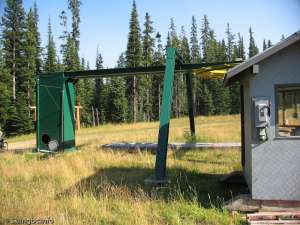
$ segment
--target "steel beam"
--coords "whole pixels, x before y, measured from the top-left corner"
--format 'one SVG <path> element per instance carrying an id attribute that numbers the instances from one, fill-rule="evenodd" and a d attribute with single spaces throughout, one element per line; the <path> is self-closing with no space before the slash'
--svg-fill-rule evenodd
<path id="1" fill-rule="evenodd" d="M 189 113 L 190 131 L 193 138 L 195 135 L 195 130 L 194 113 L 193 95 L 192 93 L 193 92 L 192 87 L 193 87 L 192 82 L 192 76 L 191 72 L 187 72 L 185 75 L 186 80 L 187 92 L 188 111 Z"/>
<path id="2" fill-rule="evenodd" d="M 130 68 L 118 68 L 108 69 L 94 70 L 78 71 L 68 72 L 64 72 L 64 76 L 67 78 L 81 79 L 88 78 L 92 78 L 115 77 L 122 77 L 138 75 L 152 75 L 163 74 L 165 70 L 165 65 L 161 66 L 140 67 Z M 189 64 L 181 64 L 181 61 L 179 60 L 180 63 L 175 65 L 175 72 L 187 72 L 195 70 L 203 69 L 203 67 L 207 67 L 207 71 L 214 69 L 230 68 L 234 65 L 241 62 L 228 62 L 224 63 L 224 62 L 211 63 Z"/>
<path id="3" fill-rule="evenodd" d="M 174 73 L 175 65 L 175 52 L 176 52 L 174 48 L 168 48 L 167 53 L 165 73 L 163 87 L 163 94 L 161 111 L 160 118 L 160 124 L 158 140 L 158 145 L 156 153 L 155 174 L 155 180 L 159 183 L 163 183 L 167 181 L 166 172 L 166 164 L 168 144 L 169 132 L 169 128 L 171 109 L 172 98 L 173 88 Z"/>

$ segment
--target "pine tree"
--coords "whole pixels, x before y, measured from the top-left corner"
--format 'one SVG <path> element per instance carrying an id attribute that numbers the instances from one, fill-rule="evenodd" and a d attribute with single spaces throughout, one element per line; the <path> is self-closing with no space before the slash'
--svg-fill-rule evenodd
<path id="1" fill-rule="evenodd" d="M 263 51 L 267 49 L 267 44 L 265 38 L 263 41 Z"/>
<path id="2" fill-rule="evenodd" d="M 267 47 L 268 48 L 272 47 L 272 43 L 271 40 L 268 40 Z"/>
<path id="3" fill-rule="evenodd" d="M 5 60 L 5 68 L 11 76 L 10 82 L 6 83 L 11 87 L 12 93 L 12 103 L 8 109 L 9 118 L 7 119 L 5 128 L 6 132 L 12 135 L 15 135 L 19 133 L 26 133 L 32 130 L 33 126 L 28 105 L 28 94 L 29 80 L 28 73 L 26 73 L 26 59 L 25 55 L 26 45 L 26 35 L 25 12 L 23 8 L 22 0 L 7 0 L 2 19 L 2 26 L 3 56 Z"/>
<path id="4" fill-rule="evenodd" d="M 152 24 L 153 22 L 151 21 L 150 14 L 146 13 L 142 40 L 143 50 L 142 61 L 143 59 L 143 65 L 147 67 L 153 64 L 154 45 L 154 41 L 153 34 L 154 30 Z M 141 106 L 140 113 L 143 117 L 143 120 L 150 121 L 151 112 L 150 89 L 152 85 L 151 83 L 152 79 L 149 75 L 145 75 L 147 76 L 142 76 L 138 78 L 138 82 L 139 86 L 138 91 L 140 98 L 139 97 L 140 101 L 139 100 Z"/>
<path id="5" fill-rule="evenodd" d="M 102 124 L 106 122 L 107 120 L 107 108 L 109 107 L 107 103 L 108 103 L 109 99 L 107 97 L 107 85 L 104 84 L 104 80 L 103 78 L 99 78 L 95 80 L 95 85 L 94 100 L 94 104 L 95 108 L 99 111 L 99 122 Z M 98 48 L 97 50 L 96 59 L 96 64 L 95 66 L 97 70 L 103 69 L 103 60 L 102 55 L 98 52 Z"/>
<path id="6" fill-rule="evenodd" d="M 52 33 L 51 25 L 51 21 L 49 17 L 48 24 L 48 40 L 46 48 L 46 56 L 44 66 L 44 72 L 53 72 L 57 71 L 57 62 L 56 53 L 56 49 Z"/>
<path id="7" fill-rule="evenodd" d="M 201 82 L 199 86 L 197 86 L 196 92 L 199 93 L 199 114 L 204 115 L 212 115 L 215 111 L 215 109 L 213 101 L 212 96 L 206 84 L 207 83 Z"/>
<path id="8" fill-rule="evenodd" d="M 161 102 L 162 96 L 162 91 L 163 77 L 161 74 L 157 74 L 159 75 L 152 76 L 151 101 L 152 110 L 151 111 L 151 120 L 155 120 L 154 121 L 159 119 Z M 164 57 L 164 50 L 161 39 L 161 35 L 158 31 L 156 34 L 156 45 L 153 58 L 153 64 L 154 66 L 158 66 L 163 65 L 165 60 Z"/>
<path id="9" fill-rule="evenodd" d="M 11 94 L 10 87 L 6 84 L 10 83 L 10 75 L 7 69 L 5 68 L 2 50 L 0 47 L 0 93 L 0 130 L 3 130 L 6 123 L 9 117 L 9 112 L 8 110 L 11 104 Z"/>
<path id="10" fill-rule="evenodd" d="M 250 59 L 252 57 L 257 54 L 258 54 L 259 50 L 258 52 L 258 47 L 256 46 L 255 41 L 253 36 L 253 32 L 250 26 L 249 31 L 250 36 L 249 45 L 249 51 L 248 55 Z"/>
<path id="11" fill-rule="evenodd" d="M 72 36 L 68 35 L 67 40 L 66 47 L 66 51 L 64 56 L 63 57 L 63 62 L 65 69 L 65 71 L 75 71 L 80 69 L 80 62 L 78 52 L 76 48 L 75 41 L 70 37 Z"/>
<path id="12" fill-rule="evenodd" d="M 72 28 L 71 37 L 74 42 L 75 42 L 75 46 L 77 51 L 79 50 L 79 46 L 80 32 L 79 28 L 80 20 L 80 5 L 82 4 L 80 0 L 68 0 L 68 8 L 70 9 L 72 16 Z"/>
<path id="13" fill-rule="evenodd" d="M 200 48 L 198 40 L 198 32 L 196 19 L 193 15 L 192 17 L 192 24 L 191 29 L 190 42 L 191 50 L 190 48 L 191 56 L 191 63 L 200 63 L 201 60 L 200 55 Z"/>
<path id="14" fill-rule="evenodd" d="M 94 97 L 94 88 L 95 86 L 94 79 L 84 79 L 83 81 L 82 79 L 80 84 L 82 85 L 81 90 L 82 90 L 81 95 L 80 103 L 83 108 L 82 107 L 81 114 L 81 119 L 82 123 L 86 126 L 89 126 L 93 124 L 93 114 L 92 110 Z M 85 64 L 85 59 L 83 58 L 82 57 L 81 70 L 89 70 L 89 62 L 86 62 Z"/>
<path id="15" fill-rule="evenodd" d="M 181 91 L 183 88 L 184 82 L 183 78 L 183 74 L 176 74 L 174 78 L 173 88 L 174 88 L 173 94 L 172 115 L 178 118 L 183 115 L 183 109 L 184 105 L 181 103 L 183 103 L 183 99 L 181 96 Z M 167 43 L 168 47 L 176 48 L 177 50 L 178 51 L 180 47 L 180 41 L 177 34 L 175 23 L 173 18 L 170 19 L 169 34 L 169 40 Z"/>
<path id="16" fill-rule="evenodd" d="M 67 27 L 67 16 L 65 11 L 63 10 L 60 14 L 59 16 L 60 20 L 60 24 L 62 28 L 62 33 L 59 37 L 59 39 L 61 39 L 60 51 L 63 56 L 67 54 L 66 51 L 67 51 L 66 47 L 67 45 L 67 41 L 69 34 Z"/>
<path id="17" fill-rule="evenodd" d="M 228 47 L 227 47 L 224 39 L 222 39 L 222 40 L 218 42 L 216 53 L 216 57 L 217 57 L 216 61 L 221 62 L 225 62 L 229 60 L 231 60 L 232 56 L 233 55 L 227 55 L 229 54 L 228 51 Z M 234 52 L 230 53 L 230 54 L 234 54 L 232 53 Z"/>
<path id="18" fill-rule="evenodd" d="M 209 50 L 211 35 L 211 28 L 210 28 L 208 19 L 207 15 L 204 15 L 202 22 L 201 31 L 201 44 L 202 48 L 203 60 L 204 62 L 208 62 L 208 58 Z"/>
<path id="19" fill-rule="evenodd" d="M 181 33 L 180 44 L 178 50 L 185 63 L 190 63 L 191 61 L 190 50 L 189 46 L 189 42 L 185 32 L 184 26 L 182 26 L 181 29 Z"/>
<path id="20" fill-rule="evenodd" d="M 198 40 L 198 31 L 196 19 L 193 15 L 192 17 L 192 21 L 190 37 L 190 41 L 191 63 L 200 63 L 201 61 L 200 52 L 200 48 Z M 200 107 L 200 103 L 201 95 L 200 97 L 201 92 L 197 92 L 197 87 L 202 86 L 202 84 L 203 80 L 199 77 L 198 76 L 194 76 L 192 77 L 193 85 L 193 95 L 195 114 L 198 115 L 200 114 L 200 110 L 199 112 Z"/>
<path id="21" fill-rule="evenodd" d="M 210 80 L 202 80 L 201 78 L 202 83 L 201 81 L 197 86 L 196 93 L 197 91 L 199 97 L 197 106 L 197 110 L 201 113 L 199 114 L 208 115 L 213 114 L 215 110 L 214 104 L 211 91 L 213 92 L 216 81 Z M 210 27 L 207 15 L 204 15 L 202 20 L 201 31 L 200 39 L 201 37 L 202 54 L 202 58 L 204 62 L 210 62 L 214 61 L 213 57 L 213 45 L 216 45 L 216 41 L 211 39 L 215 38 L 214 37 L 214 35 Z"/>
<path id="22" fill-rule="evenodd" d="M 111 78 L 109 81 L 108 97 L 109 101 L 109 105 L 107 115 L 108 121 L 112 122 L 117 123 L 125 122 L 126 121 L 128 106 L 127 100 L 125 92 L 126 88 L 125 87 L 125 79 L 116 77 L 117 78 Z M 119 58 L 117 65 L 118 68 L 122 68 L 126 67 L 126 62 L 125 55 L 126 54 L 122 53 Z"/>
<path id="23" fill-rule="evenodd" d="M 33 9 L 34 22 L 33 29 L 34 38 L 36 42 L 36 50 L 35 61 L 36 69 L 35 73 L 38 74 L 40 74 L 42 71 L 42 60 L 41 56 L 42 52 L 41 42 L 40 33 L 38 29 L 38 25 L 39 19 L 38 10 L 36 2 L 34 2 Z"/>
<path id="24" fill-rule="evenodd" d="M 190 51 L 189 42 L 185 32 L 185 30 L 183 26 L 181 28 L 180 45 L 178 50 L 182 58 L 185 63 L 189 63 L 191 62 Z M 181 103 L 181 112 L 183 115 L 187 115 L 188 110 L 187 99 L 187 91 L 185 79 L 184 73 L 180 75 L 181 80 L 180 81 L 182 82 L 178 83 L 182 86 L 179 86 L 179 95 Z"/>
<path id="25" fill-rule="evenodd" d="M 225 34 L 226 32 L 227 42 L 226 51 L 227 61 L 229 61 L 229 62 L 233 60 L 233 56 L 234 44 L 234 38 L 235 38 L 231 31 L 231 29 L 229 23 L 227 23 L 226 31 Z"/>
<path id="26" fill-rule="evenodd" d="M 3 56 L 5 60 L 5 66 L 8 71 L 11 75 L 12 79 L 9 83 L 12 87 L 12 96 L 14 103 L 16 100 L 16 93 L 18 76 L 23 73 L 23 57 L 24 49 L 23 47 L 25 35 L 25 14 L 22 3 L 22 0 L 6 0 L 6 5 L 4 9 L 4 13 L 2 17 L 2 30 L 3 52 Z"/>
<path id="27" fill-rule="evenodd" d="M 237 43 L 235 44 L 234 51 L 233 60 L 236 60 L 238 58 L 244 60 L 245 60 L 245 51 L 243 38 L 240 34 L 239 32 L 237 35 L 238 39 L 237 37 Z"/>
<path id="28" fill-rule="evenodd" d="M 240 113 L 240 85 L 238 82 L 235 82 L 229 87 L 230 91 L 230 112 L 231 114 L 235 114 Z M 237 35 L 237 44 L 235 44 L 234 53 L 233 59 L 236 60 L 236 59 L 240 59 L 244 60 L 245 58 L 245 54 L 243 38 L 240 34 L 239 32 Z"/>
<path id="29" fill-rule="evenodd" d="M 141 39 L 140 28 L 138 20 L 138 15 L 135 1 L 134 0 L 131 13 L 130 24 L 130 29 L 129 33 L 126 54 L 126 67 L 136 67 L 141 65 L 142 61 L 142 50 Z M 128 112 L 128 120 L 136 122 L 137 121 L 138 111 L 137 105 L 138 103 L 138 97 L 137 86 L 138 88 L 137 78 L 135 76 L 126 78 L 126 95 L 129 101 Z"/>
<path id="30" fill-rule="evenodd" d="M 201 32 L 201 36 L 203 52 L 203 57 L 206 62 L 215 62 L 226 58 L 227 53 L 226 52 L 226 48 L 225 41 L 217 42 L 214 31 L 209 27 L 209 23 L 206 14 L 203 19 Z M 208 96 L 211 94 L 214 107 L 214 112 L 212 107 L 209 108 L 212 110 L 203 110 L 206 112 L 217 114 L 224 114 L 229 113 L 230 109 L 230 101 L 229 92 L 228 88 L 223 87 L 222 80 L 210 79 L 204 82 L 205 86 L 207 86 L 208 90 L 204 92 L 211 92 L 206 94 Z"/>
<path id="31" fill-rule="evenodd" d="M 174 19 L 175 18 L 171 18 L 170 21 L 169 34 L 170 32 L 170 47 L 172 47 L 178 49 L 180 43 L 178 42 L 180 42 L 178 37 L 175 24 Z"/>
<path id="32" fill-rule="evenodd" d="M 37 35 L 37 30 L 34 12 L 31 8 L 27 14 L 26 21 L 25 43 L 25 56 L 26 58 L 25 73 L 27 77 L 28 82 L 27 93 L 27 100 L 28 104 L 26 105 L 30 106 L 35 105 L 35 84 L 36 84 L 35 80 L 37 71 L 38 71 L 36 63 L 39 62 L 38 58 L 37 58 L 39 54 Z"/>

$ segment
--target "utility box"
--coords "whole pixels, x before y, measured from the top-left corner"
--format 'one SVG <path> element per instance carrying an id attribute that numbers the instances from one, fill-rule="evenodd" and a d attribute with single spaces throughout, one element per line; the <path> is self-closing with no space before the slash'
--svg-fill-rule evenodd
<path id="1" fill-rule="evenodd" d="M 37 82 L 37 150 L 41 152 L 53 152 L 61 150 L 75 150 L 75 125 L 74 120 L 75 98 L 75 89 L 73 80 L 65 77 L 63 72 L 59 72 L 57 73 L 51 73 L 38 75 Z"/>

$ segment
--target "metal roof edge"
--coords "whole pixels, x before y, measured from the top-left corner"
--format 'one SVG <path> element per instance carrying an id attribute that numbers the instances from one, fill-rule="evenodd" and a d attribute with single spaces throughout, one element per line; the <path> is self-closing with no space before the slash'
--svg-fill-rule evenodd
<path id="1" fill-rule="evenodd" d="M 273 46 L 267 49 L 261 53 L 254 56 L 229 70 L 228 71 L 225 76 L 223 81 L 225 85 L 227 84 L 229 80 L 241 72 L 245 70 L 251 66 L 273 55 L 279 51 L 295 43 L 300 40 L 300 30 L 281 41 Z"/>

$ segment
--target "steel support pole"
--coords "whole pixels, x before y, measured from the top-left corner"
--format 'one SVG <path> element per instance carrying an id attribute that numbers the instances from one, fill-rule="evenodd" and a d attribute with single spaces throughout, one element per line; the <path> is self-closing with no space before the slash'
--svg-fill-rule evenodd
<path id="1" fill-rule="evenodd" d="M 174 73 L 175 65 L 175 52 L 176 52 L 174 48 L 167 48 L 167 55 L 165 71 L 163 87 L 163 93 L 161 110 L 160 119 L 160 124 L 158 140 L 158 144 L 156 153 L 155 174 L 155 179 L 158 183 L 162 182 L 162 183 L 167 181 L 166 172 L 167 148 L 168 149 L 169 128 L 171 109 L 172 98 L 173 88 Z"/>
<path id="2" fill-rule="evenodd" d="M 189 114 L 190 130 L 192 136 L 195 136 L 195 130 L 194 113 L 193 95 L 192 85 L 193 87 L 192 80 L 192 75 L 190 71 L 188 72 L 187 72 L 185 76 L 186 78 L 187 95 L 188 109 Z"/>

